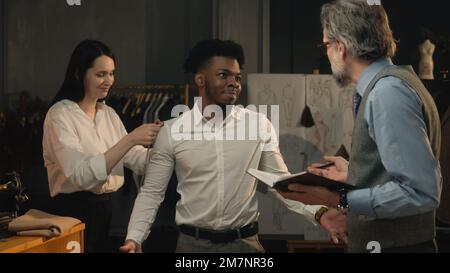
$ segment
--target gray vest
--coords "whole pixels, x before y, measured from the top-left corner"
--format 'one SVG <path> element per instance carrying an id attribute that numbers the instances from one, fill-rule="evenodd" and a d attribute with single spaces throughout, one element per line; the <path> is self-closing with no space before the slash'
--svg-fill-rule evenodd
<path id="1" fill-rule="evenodd" d="M 427 128 L 427 132 L 434 155 L 438 160 L 440 151 L 440 124 L 438 112 L 431 96 L 420 80 L 411 68 L 395 66 L 389 66 L 378 73 L 368 86 L 362 98 L 358 113 L 355 120 L 349 166 L 348 183 L 363 188 L 368 188 L 386 183 L 393 180 L 382 164 L 376 143 L 370 138 L 364 116 L 367 98 L 377 82 L 384 77 L 393 76 L 404 81 L 417 92 L 423 104 L 422 110 Z M 348 214 L 348 222 L 349 252 L 368 252 L 366 245 L 373 240 L 381 244 L 381 249 L 412 245 L 435 239 L 435 210 L 429 212 L 412 216 L 393 219 L 377 219 L 373 221 L 366 221 L 359 216 L 351 213 Z M 404 137 L 408 137 L 406 131 Z"/>

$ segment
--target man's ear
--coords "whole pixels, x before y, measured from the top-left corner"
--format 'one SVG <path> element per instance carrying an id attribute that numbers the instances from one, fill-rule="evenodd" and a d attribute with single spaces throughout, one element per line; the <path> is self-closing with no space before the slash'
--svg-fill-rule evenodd
<path id="1" fill-rule="evenodd" d="M 205 78 L 204 74 L 200 73 L 197 73 L 194 78 L 195 82 L 198 87 L 204 87 L 205 85 Z"/>
<path id="2" fill-rule="evenodd" d="M 338 52 L 341 58 L 344 59 L 345 59 L 347 54 L 347 50 L 345 44 L 340 41 L 337 41 Z"/>

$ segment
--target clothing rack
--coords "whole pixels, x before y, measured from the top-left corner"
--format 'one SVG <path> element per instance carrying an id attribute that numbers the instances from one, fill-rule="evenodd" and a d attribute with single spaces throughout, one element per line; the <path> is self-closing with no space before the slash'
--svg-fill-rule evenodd
<path id="1" fill-rule="evenodd" d="M 110 95 L 113 95 L 118 92 L 123 93 L 138 93 L 143 91 L 145 92 L 158 90 L 159 91 L 164 91 L 170 90 L 179 92 L 181 94 L 180 99 L 186 105 L 188 105 L 189 101 L 190 85 L 187 83 L 183 85 L 175 84 L 149 84 L 143 85 L 135 84 L 115 87 L 111 90 Z"/>
<path id="2" fill-rule="evenodd" d="M 171 111 L 173 107 L 180 104 L 189 105 L 190 101 L 190 94 L 193 94 L 190 86 L 187 82 L 186 84 L 144 84 L 146 85 L 135 84 L 113 87 L 110 91 L 106 99 L 106 103 L 114 109 L 120 117 L 128 132 L 130 132 L 144 123 L 152 123 L 158 120 L 162 121 L 171 119 Z"/>

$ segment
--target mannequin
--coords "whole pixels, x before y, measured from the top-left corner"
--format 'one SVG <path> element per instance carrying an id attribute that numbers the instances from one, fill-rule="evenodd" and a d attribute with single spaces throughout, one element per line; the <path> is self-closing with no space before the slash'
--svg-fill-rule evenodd
<path id="1" fill-rule="evenodd" d="M 433 69 L 434 71 L 433 58 L 432 59 L 435 48 L 435 45 L 429 40 L 428 39 L 422 43 L 419 47 L 419 50 L 421 57 L 419 64 L 419 75 L 420 79 L 425 80 L 434 80 Z"/>

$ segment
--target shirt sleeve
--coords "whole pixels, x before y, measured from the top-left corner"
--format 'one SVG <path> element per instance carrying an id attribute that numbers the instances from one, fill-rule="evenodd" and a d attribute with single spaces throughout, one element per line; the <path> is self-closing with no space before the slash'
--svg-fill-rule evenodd
<path id="1" fill-rule="evenodd" d="M 260 170 L 272 173 L 279 175 L 288 175 L 290 174 L 282 158 L 281 154 L 278 149 L 277 151 L 267 152 L 262 152 L 261 160 L 259 167 Z M 308 220 L 316 226 L 315 213 L 323 206 L 319 205 L 305 205 L 304 203 L 292 200 L 286 199 L 279 194 L 275 189 L 269 188 L 269 191 L 278 199 L 290 210 L 303 215 Z"/>
<path id="2" fill-rule="evenodd" d="M 264 171 L 272 173 L 278 175 L 288 175 L 290 174 L 286 165 L 282 157 L 278 144 L 278 139 L 276 131 L 270 121 L 266 120 L 268 128 L 270 128 L 270 138 L 265 139 L 264 147 L 258 169 Z M 315 217 L 315 213 L 323 206 L 319 205 L 306 205 L 300 202 L 283 198 L 276 190 L 270 188 L 269 191 L 278 199 L 289 209 L 295 212 L 303 215 L 311 222 L 316 225 Z"/>
<path id="3" fill-rule="evenodd" d="M 370 188 L 352 191 L 348 193 L 348 201 L 350 210 L 354 213 L 365 216 L 367 220 L 378 219 L 389 219 L 414 215 L 430 211 L 438 206 L 440 198 L 441 184 L 442 179 L 438 162 L 433 154 L 427 135 L 427 130 L 422 111 L 422 103 L 416 93 L 406 83 L 395 78 L 390 77 L 385 80 L 381 80 L 369 96 L 366 107 L 365 115 L 370 137 L 376 142 L 383 165 L 392 178 L 388 183 Z"/>
<path id="4" fill-rule="evenodd" d="M 143 175 L 145 171 L 146 162 L 149 160 L 152 155 L 152 151 L 148 149 L 141 145 L 135 145 L 126 153 L 123 159 L 123 165 L 133 171 L 137 175 Z M 128 134 L 123 124 L 118 116 L 114 112 L 115 118 L 116 116 L 118 126 L 120 127 L 121 133 L 124 137 Z"/>
<path id="5" fill-rule="evenodd" d="M 136 199 L 128 227 L 127 240 L 132 240 L 140 244 L 147 238 L 150 232 L 150 228 L 154 221 L 155 217 L 160 205 L 164 198 L 166 190 L 174 168 L 174 159 L 168 126 L 163 126 L 157 137 L 152 153 L 153 154 L 146 169 L 144 183 Z"/>
<path id="6" fill-rule="evenodd" d="M 106 162 L 104 154 L 90 155 L 83 151 L 80 141 L 75 129 L 70 126 L 70 122 L 64 119 L 64 114 L 58 113 L 50 112 L 45 123 L 45 130 L 49 137 L 49 143 L 52 147 L 55 154 L 56 163 L 60 166 L 68 182 L 83 190 L 89 190 L 106 182 L 107 178 Z"/>

